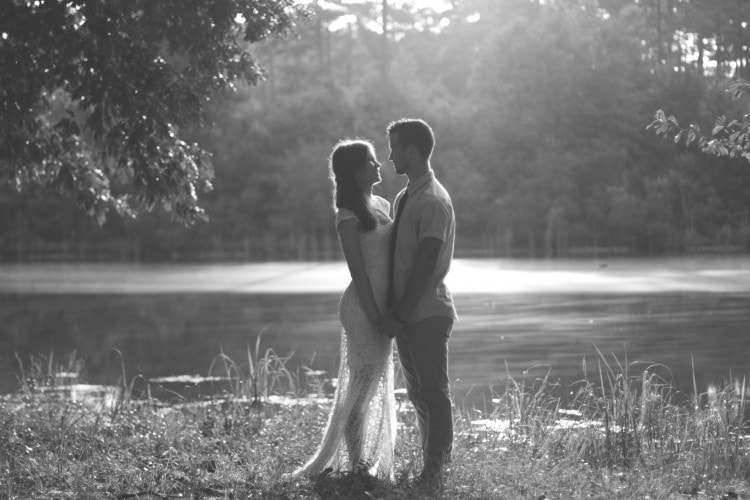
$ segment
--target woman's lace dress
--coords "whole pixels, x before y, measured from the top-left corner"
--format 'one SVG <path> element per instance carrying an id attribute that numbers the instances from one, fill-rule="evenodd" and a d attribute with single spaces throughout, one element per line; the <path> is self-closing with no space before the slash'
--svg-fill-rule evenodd
<path id="1" fill-rule="evenodd" d="M 373 475 L 393 480 L 393 453 L 396 434 L 396 413 L 394 391 L 394 371 L 391 340 L 372 326 L 362 309 L 353 281 L 343 293 L 340 301 L 339 314 L 343 329 L 341 337 L 341 358 L 338 375 L 338 383 L 322 441 L 314 456 L 303 466 L 292 473 L 293 477 L 303 475 L 314 475 L 329 469 L 334 471 L 365 470 Z M 390 269 L 389 262 L 389 248 L 392 226 L 391 222 L 359 235 L 367 272 L 378 307 L 385 313 Z M 335 222 L 354 216 L 348 209 L 340 209 Z M 388 214 L 387 202 L 380 197 L 378 203 L 381 210 Z"/>

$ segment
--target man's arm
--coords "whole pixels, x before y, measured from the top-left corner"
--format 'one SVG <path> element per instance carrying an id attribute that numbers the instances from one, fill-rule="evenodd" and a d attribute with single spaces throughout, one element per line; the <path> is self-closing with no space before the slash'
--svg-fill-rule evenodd
<path id="1" fill-rule="evenodd" d="M 415 264 L 406 284 L 404 293 L 390 313 L 384 319 L 382 327 L 391 338 L 403 330 L 403 325 L 408 321 L 421 299 L 427 291 L 431 280 L 436 269 L 437 261 L 443 243 L 440 239 L 433 237 L 425 237 L 418 244 Z"/>

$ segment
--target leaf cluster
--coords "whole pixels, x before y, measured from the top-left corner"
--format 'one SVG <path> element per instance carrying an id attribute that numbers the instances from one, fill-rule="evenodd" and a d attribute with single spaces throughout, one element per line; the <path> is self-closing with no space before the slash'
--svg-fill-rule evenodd
<path id="1" fill-rule="evenodd" d="M 204 215 L 196 193 L 210 190 L 213 173 L 211 155 L 196 144 L 189 144 L 179 137 L 183 127 L 204 124 L 204 106 L 215 93 L 232 89 L 233 81 L 258 82 L 264 73 L 248 51 L 248 44 L 291 29 L 297 10 L 291 0 L 198 0 L 187 3 L 175 0 L 153 2 L 138 0 L 130 2 L 81 0 L 66 2 L 13 0 L 5 3 L 0 28 L 0 159 L 0 178 L 20 189 L 32 185 L 76 199 L 79 205 L 102 222 L 108 209 L 128 214 L 141 205 L 150 210 L 158 204 L 183 222 L 190 223 Z"/>
<path id="2" fill-rule="evenodd" d="M 698 124 L 691 124 L 686 127 L 682 127 L 673 115 L 668 115 L 660 108 L 655 114 L 654 120 L 646 129 L 655 131 L 656 135 L 674 139 L 675 144 L 683 143 L 688 146 L 695 142 L 702 152 L 720 157 L 741 158 L 750 161 L 750 114 L 745 114 L 741 120 L 734 119 L 728 122 L 725 115 L 721 115 L 716 118 L 710 134 L 704 134 Z M 733 83 L 726 90 L 732 94 L 734 98 L 738 98 L 750 90 L 750 82 L 740 78 L 735 78 Z"/>

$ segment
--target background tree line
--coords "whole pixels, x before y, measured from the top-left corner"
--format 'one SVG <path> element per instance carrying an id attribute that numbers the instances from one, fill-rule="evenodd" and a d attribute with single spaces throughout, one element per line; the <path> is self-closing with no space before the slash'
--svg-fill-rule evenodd
<path id="1" fill-rule="evenodd" d="M 341 137 L 366 137 L 375 141 L 384 177 L 379 193 L 391 200 L 405 180 L 396 178 L 389 163 L 385 125 L 402 116 L 422 117 L 432 124 L 438 137 L 433 166 L 453 197 L 458 219 L 457 255 L 494 256 L 570 256 L 618 252 L 647 255 L 711 250 L 750 251 L 750 167 L 745 159 L 705 156 L 695 148 L 660 139 L 646 129 L 656 109 L 663 108 L 689 122 L 711 124 L 716 115 L 743 116 L 744 104 L 725 92 L 732 77 L 748 77 L 750 6 L 741 0 L 453 0 L 441 8 L 418 8 L 410 2 L 371 1 L 349 2 L 318 0 L 306 5 L 313 15 L 297 22 L 296 36 L 274 37 L 252 45 L 250 50 L 267 71 L 269 79 L 257 86 L 239 85 L 236 92 L 225 92 L 208 104 L 209 127 L 183 127 L 183 134 L 213 154 L 213 190 L 202 196 L 201 204 L 211 221 L 186 226 L 172 222 L 167 212 L 155 210 L 136 217 L 109 216 L 103 224 L 82 215 L 73 203 L 27 189 L 20 194 L 6 186 L 0 190 L 0 251 L 4 260 L 57 257 L 86 260 L 235 259 L 321 259 L 338 257 L 326 160 L 332 146 Z"/>

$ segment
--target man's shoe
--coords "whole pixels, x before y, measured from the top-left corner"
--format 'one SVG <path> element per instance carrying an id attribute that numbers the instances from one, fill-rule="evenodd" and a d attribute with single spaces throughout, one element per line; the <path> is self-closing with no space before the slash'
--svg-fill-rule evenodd
<path id="1" fill-rule="evenodd" d="M 445 485 L 445 479 L 442 471 L 424 471 L 414 480 L 413 484 L 414 488 L 430 492 L 438 492 L 443 490 Z"/>

